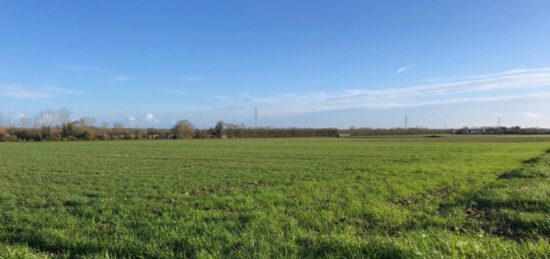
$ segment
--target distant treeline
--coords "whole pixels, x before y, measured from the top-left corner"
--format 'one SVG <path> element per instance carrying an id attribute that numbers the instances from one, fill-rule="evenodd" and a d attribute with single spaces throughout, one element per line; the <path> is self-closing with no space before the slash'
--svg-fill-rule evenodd
<path id="1" fill-rule="evenodd" d="M 179 121 L 172 129 L 150 128 L 128 128 L 116 122 L 112 127 L 105 126 L 99 127 L 88 125 L 80 121 L 65 123 L 59 126 L 46 126 L 22 128 L 18 127 L 0 128 L 0 141 L 50 141 L 73 140 L 129 140 L 152 139 L 181 139 L 200 138 L 204 139 L 213 138 L 274 138 L 307 137 L 359 137 L 393 135 L 427 135 L 452 134 L 549 134 L 550 130 L 533 128 L 525 129 L 517 127 L 508 128 L 504 127 L 496 128 L 479 128 L 473 129 L 465 128 L 457 130 L 450 129 L 446 130 L 440 129 L 416 128 L 392 128 L 388 129 L 362 128 L 339 129 L 333 128 L 250 128 L 239 125 L 225 123 L 220 121 L 214 127 L 207 129 L 196 129 L 188 120 Z"/>
<path id="2" fill-rule="evenodd" d="M 99 127 L 82 124 L 78 122 L 65 123 L 59 126 L 51 126 L 29 127 L 25 128 L 19 127 L 0 128 L 0 141 L 50 141 L 73 140 L 129 140 L 152 139 L 181 139 L 200 138 L 204 139 L 213 138 L 273 138 L 296 137 L 335 137 L 339 134 L 339 130 L 334 128 L 250 128 L 219 122 L 214 127 L 206 129 L 200 129 L 194 128 L 192 124 L 187 121 L 180 121 L 172 129 L 152 128 L 131 128 L 123 127 L 122 124 L 116 124 L 111 127 Z"/>
<path id="3" fill-rule="evenodd" d="M 347 129 L 325 128 L 288 128 L 250 127 L 218 121 L 214 127 L 206 129 L 198 129 L 189 120 L 179 120 L 171 129 L 153 128 L 129 128 L 120 123 L 108 124 L 98 127 L 94 118 L 85 117 L 75 121 L 70 119 L 70 110 L 62 109 L 58 111 L 44 111 L 38 114 L 34 121 L 34 126 L 29 126 L 32 120 L 21 116 L 19 126 L 0 127 L 0 141 L 49 141 L 72 140 L 128 140 L 151 139 L 228 138 L 275 138 L 298 137 L 356 137 L 394 135 L 427 135 L 450 134 L 546 134 L 550 133 L 548 129 L 511 127 L 494 127 L 450 129 L 408 128 L 391 128 L 387 129 L 371 128 L 353 128 Z M 0 123 L 2 122 L 0 115 Z"/>

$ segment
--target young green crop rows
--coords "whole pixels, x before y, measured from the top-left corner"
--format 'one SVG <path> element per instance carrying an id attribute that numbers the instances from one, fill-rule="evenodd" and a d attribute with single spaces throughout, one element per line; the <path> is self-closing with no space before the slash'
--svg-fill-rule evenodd
<path id="1" fill-rule="evenodd" d="M 55 257 L 135 257 L 158 258 L 181 257 L 408 257 L 484 257 L 545 258 L 550 254 L 550 163 L 550 142 L 484 142 L 423 141 L 419 138 L 405 141 L 397 139 L 297 140 L 223 140 L 21 143 L 0 143 L 0 258 Z"/>

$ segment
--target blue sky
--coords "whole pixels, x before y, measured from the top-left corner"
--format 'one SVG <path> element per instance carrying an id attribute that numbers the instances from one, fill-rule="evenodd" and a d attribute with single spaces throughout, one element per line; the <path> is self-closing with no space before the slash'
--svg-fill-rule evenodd
<path id="1" fill-rule="evenodd" d="M 254 106 L 259 108 L 259 126 L 340 127 L 402 127 L 404 116 L 409 116 L 409 126 L 453 127 L 495 125 L 500 115 L 503 125 L 550 127 L 550 1 L 227 1 L 0 1 L 0 109 L 3 124 L 16 125 L 22 117 L 33 120 L 40 111 L 68 108 L 75 119 L 83 116 L 96 117 L 98 122 L 122 122 L 129 126 L 168 127 L 179 119 L 189 119 L 200 127 L 210 127 L 218 120 L 253 126 Z"/>

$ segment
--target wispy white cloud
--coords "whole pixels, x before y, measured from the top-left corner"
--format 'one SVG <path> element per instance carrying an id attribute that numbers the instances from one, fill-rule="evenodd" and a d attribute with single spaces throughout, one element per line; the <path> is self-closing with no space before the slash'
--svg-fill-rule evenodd
<path id="1" fill-rule="evenodd" d="M 540 115 L 536 113 L 530 112 L 524 112 L 522 115 L 525 117 L 532 118 L 534 119 L 540 117 Z"/>
<path id="2" fill-rule="evenodd" d="M 460 98 L 437 100 L 429 101 L 393 103 L 387 104 L 386 106 L 374 107 L 370 108 L 409 108 L 426 106 L 441 105 L 457 104 L 472 103 L 482 103 L 497 102 L 518 100 L 527 99 L 546 99 L 550 98 L 550 92 L 543 92 L 541 93 L 524 94 L 508 95 L 501 95 L 485 97 L 474 97 Z"/>
<path id="3" fill-rule="evenodd" d="M 27 114 L 22 113 L 18 113 L 13 116 L 15 119 L 18 119 L 29 118 L 25 115 Z"/>
<path id="4" fill-rule="evenodd" d="M 217 95 L 219 96 L 216 96 L 216 99 L 223 101 L 229 101 L 230 99 L 229 97 L 221 95 Z"/>
<path id="5" fill-rule="evenodd" d="M 255 106 L 259 106 L 263 107 L 264 113 L 275 114 L 294 114 L 326 111 L 363 108 L 375 109 L 413 108 L 418 107 L 444 105 L 471 103 L 482 103 L 517 100 L 524 99 L 550 99 L 550 92 L 542 92 L 542 93 L 507 95 L 500 95 L 485 97 L 450 98 L 433 100 L 410 100 L 406 99 L 396 100 L 377 101 L 377 102 L 362 101 L 359 99 L 342 99 L 338 102 L 322 101 L 327 99 L 324 94 L 313 95 L 302 97 L 294 97 L 281 102 L 260 101 L 256 101 Z"/>
<path id="6" fill-rule="evenodd" d="M 52 86 L 46 84 L 40 87 L 30 88 L 19 85 L 9 84 L 0 84 L 0 96 L 22 99 L 43 99 L 52 98 L 59 95 L 72 94 L 78 93 L 78 91 L 67 88 Z"/>
<path id="7" fill-rule="evenodd" d="M 146 115 L 145 113 L 144 120 L 147 122 L 153 124 L 158 124 L 160 122 L 153 113 L 147 113 Z"/>
<path id="8" fill-rule="evenodd" d="M 50 93 L 57 94 L 77 94 L 81 92 L 72 89 L 61 87 L 46 85 L 41 88 Z"/>
<path id="9" fill-rule="evenodd" d="M 114 78 L 115 81 L 128 81 L 132 78 L 130 76 L 120 75 L 116 76 Z"/>
<path id="10" fill-rule="evenodd" d="M 503 73 L 475 76 L 443 83 L 426 84 L 400 88 L 393 88 L 381 90 L 369 90 L 357 89 L 338 92 L 317 92 L 302 94 L 288 94 L 270 97 L 252 98 L 247 98 L 247 102 L 243 101 L 242 106 L 259 106 L 264 107 L 264 112 L 279 113 L 300 113 L 359 108 L 367 108 L 382 109 L 415 107 L 433 105 L 457 104 L 471 102 L 490 102 L 532 98 L 550 98 L 550 92 L 512 94 L 502 94 L 502 90 L 525 90 L 550 86 L 550 68 L 543 68 L 539 69 L 524 69 L 507 71 Z M 485 92 L 482 97 L 475 93 Z M 462 97 L 466 94 L 475 96 L 469 97 Z"/>
<path id="11" fill-rule="evenodd" d="M 408 65 L 398 68 L 395 73 L 397 75 L 407 71 L 415 67 L 417 65 L 415 64 L 408 64 Z"/>
<path id="12" fill-rule="evenodd" d="M 136 117 L 132 116 L 129 116 L 128 115 L 127 120 L 129 124 L 129 125 L 133 126 L 137 126 L 138 124 L 138 119 Z"/>
<path id="13" fill-rule="evenodd" d="M 55 96 L 51 93 L 25 88 L 16 86 L 6 85 L 0 85 L 0 96 L 4 96 L 12 98 L 27 99 L 38 99 L 51 98 Z"/>

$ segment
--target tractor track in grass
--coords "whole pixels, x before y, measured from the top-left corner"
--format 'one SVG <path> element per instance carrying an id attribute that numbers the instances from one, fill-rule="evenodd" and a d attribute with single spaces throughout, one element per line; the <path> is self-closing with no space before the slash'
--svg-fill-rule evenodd
<path id="1" fill-rule="evenodd" d="M 443 215 L 451 212 L 453 208 L 462 207 L 468 221 L 459 229 L 464 232 L 471 231 L 478 231 L 516 241 L 543 239 L 550 242 L 550 202 L 548 198 L 544 199 L 544 191 L 550 196 L 550 191 L 545 189 L 550 183 L 550 148 L 544 154 L 524 161 L 520 168 L 500 174 L 495 180 L 477 191 L 454 203 L 441 203 L 438 212 Z M 542 196 L 537 193 L 538 189 L 531 187 L 538 185 L 542 185 Z M 525 191 L 520 190 L 525 187 Z"/>

